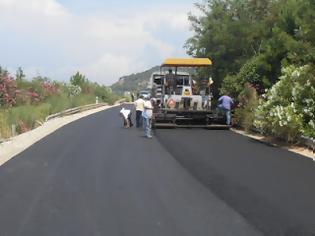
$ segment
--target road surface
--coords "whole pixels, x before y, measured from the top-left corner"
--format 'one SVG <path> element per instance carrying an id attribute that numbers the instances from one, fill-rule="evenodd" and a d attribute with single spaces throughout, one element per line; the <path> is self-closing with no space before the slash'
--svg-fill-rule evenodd
<path id="1" fill-rule="evenodd" d="M 198 236 L 219 235 L 315 235 L 315 209 L 314 198 L 315 166 L 312 161 L 280 149 L 268 146 L 229 131 L 219 131 L 179 129 L 171 130 L 158 130 L 153 139 L 146 139 L 140 129 L 123 129 L 117 107 L 76 121 L 48 136 L 0 167 L 0 235 L 78 235 L 134 235 L 138 236 L 159 235 L 167 236 L 186 235 Z"/>

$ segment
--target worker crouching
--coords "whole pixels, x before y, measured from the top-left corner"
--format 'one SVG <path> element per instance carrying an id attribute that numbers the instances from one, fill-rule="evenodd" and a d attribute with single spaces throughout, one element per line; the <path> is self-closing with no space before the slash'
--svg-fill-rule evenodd
<path id="1" fill-rule="evenodd" d="M 123 124 L 124 128 L 129 128 L 133 126 L 131 119 L 131 111 L 128 109 L 122 108 L 120 111 L 120 115 L 123 119 Z"/>

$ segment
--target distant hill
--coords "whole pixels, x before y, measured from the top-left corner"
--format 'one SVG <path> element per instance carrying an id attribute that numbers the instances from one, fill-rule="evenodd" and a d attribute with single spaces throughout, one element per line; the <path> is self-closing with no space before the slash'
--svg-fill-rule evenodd
<path id="1" fill-rule="evenodd" d="M 111 87 L 112 91 L 118 94 L 122 94 L 126 91 L 137 91 L 146 90 L 149 84 L 152 73 L 160 70 L 160 66 L 155 66 L 150 69 L 143 72 L 141 72 L 121 77 L 118 82 L 114 83 Z M 193 69 L 182 68 L 180 71 L 182 71 L 187 72 L 191 74 L 195 72 L 194 71 Z"/>
<path id="2" fill-rule="evenodd" d="M 143 72 L 138 73 L 125 76 L 121 77 L 118 82 L 114 83 L 111 87 L 112 91 L 118 94 L 122 94 L 126 91 L 135 91 L 146 90 L 148 86 L 150 79 L 152 73 L 158 71 L 159 71 L 159 66 L 156 66 L 152 68 Z"/>

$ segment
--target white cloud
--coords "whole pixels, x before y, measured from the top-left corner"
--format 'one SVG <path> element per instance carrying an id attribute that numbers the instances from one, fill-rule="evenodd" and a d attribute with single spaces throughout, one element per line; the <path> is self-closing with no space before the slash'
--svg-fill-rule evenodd
<path id="1" fill-rule="evenodd" d="M 146 67 L 145 63 L 142 62 L 138 60 L 129 56 L 119 56 L 110 54 L 106 54 L 97 60 L 80 68 L 82 72 L 89 75 L 93 77 L 97 77 L 101 74 L 103 80 L 105 80 L 110 76 L 115 78 L 119 78 L 122 75 L 124 75 L 131 72 L 132 71 L 137 71 L 141 70 Z"/>
<path id="2" fill-rule="evenodd" d="M 163 32 L 166 28 L 168 33 L 173 30 L 175 34 L 187 34 L 189 26 L 187 19 L 188 8 L 163 8 L 146 11 L 139 14 L 135 12 L 126 14 L 121 18 L 110 13 L 94 16 L 88 16 L 76 15 L 54 0 L 0 0 L 0 33 L 9 32 L 14 32 L 19 47 L 33 47 L 34 52 L 41 54 L 47 53 L 47 61 L 38 61 L 30 55 L 27 62 L 19 62 L 15 65 L 7 65 L 11 67 L 27 64 L 26 71 L 33 75 L 38 74 L 38 70 L 33 68 L 42 68 L 40 74 L 52 76 L 56 76 L 60 79 L 65 79 L 78 69 L 90 79 L 105 84 L 110 84 L 116 81 L 120 76 L 142 70 L 155 65 L 150 63 L 159 63 L 164 57 L 172 56 L 176 53 L 183 53 L 182 45 L 173 45 L 170 41 L 159 39 L 156 32 Z M 8 44 L 12 48 L 10 56 L 15 57 L 19 52 L 14 51 L 14 45 Z M 48 48 L 44 52 L 38 48 Z"/>

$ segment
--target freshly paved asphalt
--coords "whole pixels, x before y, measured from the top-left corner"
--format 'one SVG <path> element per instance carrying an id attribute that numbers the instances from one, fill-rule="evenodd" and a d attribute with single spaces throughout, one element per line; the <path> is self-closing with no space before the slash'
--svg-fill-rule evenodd
<path id="1" fill-rule="evenodd" d="M 117 107 L 113 109 L 95 114 L 72 123 L 48 136 L 0 167 L 0 235 L 85 235 L 137 235 L 168 235 L 172 236 L 181 235 L 203 236 L 214 235 L 315 235 L 315 192 L 314 188 L 315 176 L 315 164 L 311 161 L 280 149 L 264 145 L 228 131 L 176 129 L 172 130 L 157 130 L 153 139 L 145 139 L 142 131 L 135 128 L 123 130 Z"/>
<path id="2" fill-rule="evenodd" d="M 177 129 L 176 132 L 169 130 L 158 131 L 157 135 L 158 139 L 174 158 L 214 194 L 239 213 L 252 225 L 265 235 L 302 235 L 315 235 L 315 163 L 310 159 L 254 140 L 229 131 L 215 130 L 201 130 Z"/>

